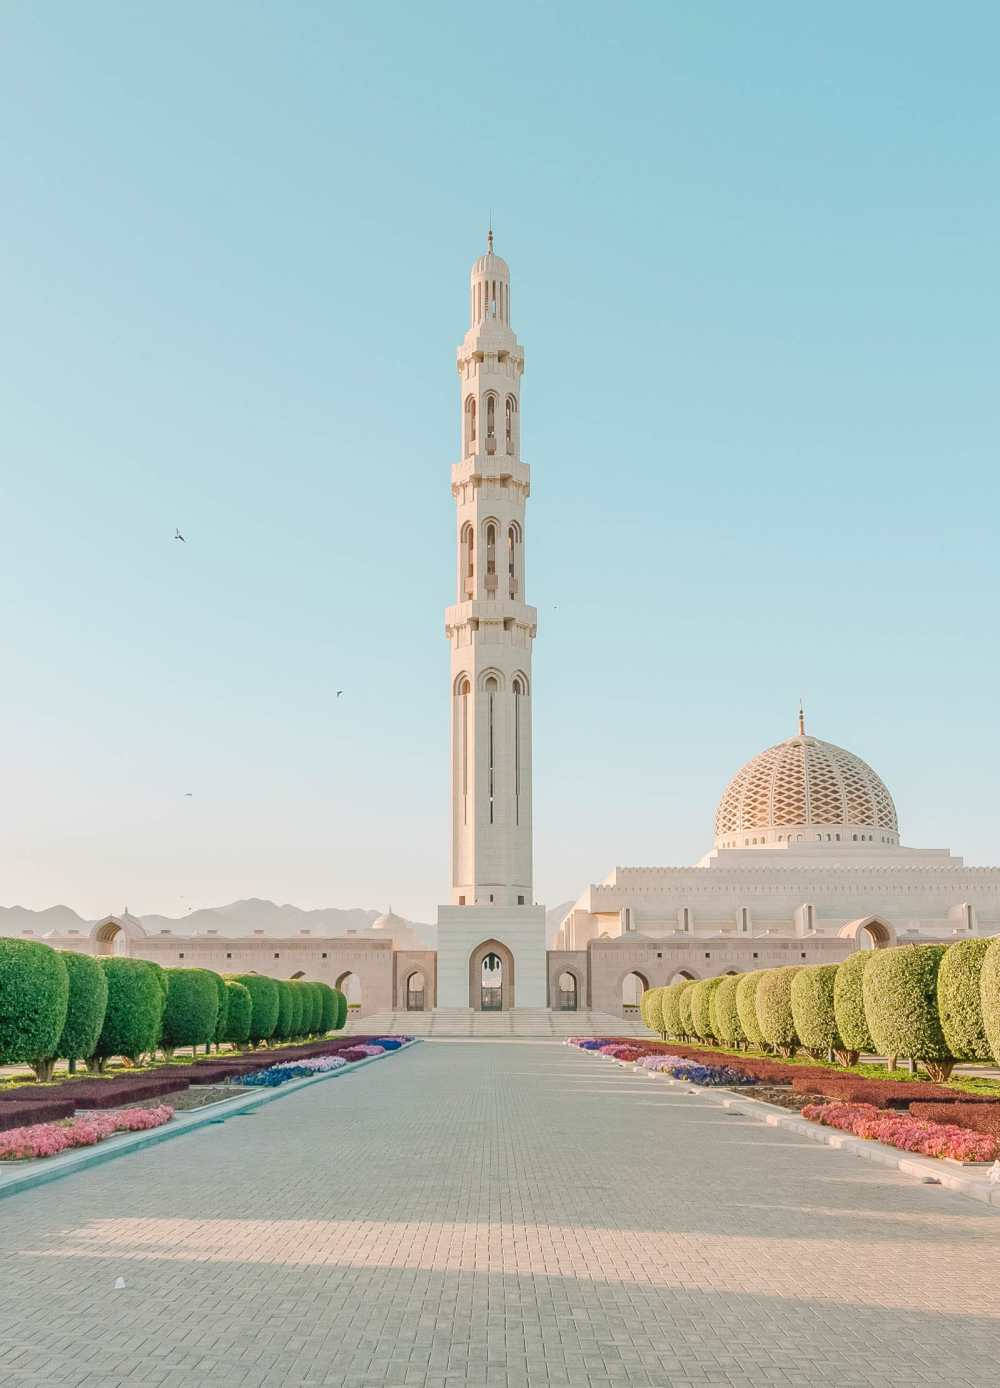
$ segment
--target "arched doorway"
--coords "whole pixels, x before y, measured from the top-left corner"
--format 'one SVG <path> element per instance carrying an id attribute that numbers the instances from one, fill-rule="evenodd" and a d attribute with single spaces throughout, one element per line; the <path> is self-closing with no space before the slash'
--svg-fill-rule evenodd
<path id="1" fill-rule="evenodd" d="M 622 1015 L 637 1014 L 639 1009 L 639 1000 L 643 992 L 649 988 L 649 984 L 644 976 L 636 972 L 630 972 L 623 977 L 622 984 Z"/>
<path id="2" fill-rule="evenodd" d="M 363 1000 L 361 982 L 357 975 L 349 971 L 342 974 L 336 981 L 335 986 L 347 997 L 348 1010 L 357 1012 L 361 1010 Z"/>
<path id="3" fill-rule="evenodd" d="M 681 970 L 674 973 L 670 980 L 670 985 L 690 981 L 695 981 L 697 976 L 693 973 L 686 970 Z"/>
<path id="4" fill-rule="evenodd" d="M 508 1010 L 514 1007 L 515 976 L 513 955 L 507 947 L 494 939 L 483 942 L 471 953 L 469 966 L 470 1006 L 474 1011 L 493 1011 Z"/>
<path id="5" fill-rule="evenodd" d="M 101 924 L 95 932 L 95 937 L 98 947 L 98 953 L 103 956 L 113 955 L 124 955 L 128 953 L 128 938 L 118 922 L 112 919 Z"/>
<path id="6" fill-rule="evenodd" d="M 557 1002 L 558 1010 L 575 1011 L 579 1008 L 577 979 L 571 971 L 564 971 L 558 977 Z"/>
<path id="7" fill-rule="evenodd" d="M 423 972 L 417 971 L 410 974 L 406 981 L 405 1000 L 405 1007 L 407 1011 L 423 1011 L 425 1007 L 425 980 Z"/>

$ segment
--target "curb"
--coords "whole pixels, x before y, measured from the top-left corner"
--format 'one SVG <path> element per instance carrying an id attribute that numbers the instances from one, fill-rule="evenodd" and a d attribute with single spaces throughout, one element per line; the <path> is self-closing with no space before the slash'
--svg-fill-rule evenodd
<path id="1" fill-rule="evenodd" d="M 87 1148 L 82 1148 L 49 1158 L 37 1158 L 33 1166 L 16 1169 L 12 1162 L 10 1172 L 4 1173 L 0 1163 L 0 1199 L 29 1190 L 77 1172 L 191 1132 L 210 1124 L 220 1123 L 315 1084 L 349 1075 L 369 1064 L 403 1052 L 420 1042 L 415 1038 L 395 1050 L 353 1062 L 347 1067 L 290 1081 L 286 1084 L 220 1101 L 174 1117 L 161 1127 L 138 1133 L 123 1133 Z"/>
<path id="2" fill-rule="evenodd" d="M 902 1152 L 885 1144 L 857 1137 L 801 1118 L 766 1102 L 732 1094 L 729 1090 L 701 1086 L 657 1072 L 643 1071 L 647 1077 L 708 1099 L 731 1111 L 861 1158 L 899 1171 L 925 1184 L 934 1184 L 995 1209 L 1000 1209 L 1000 1185 L 992 1184 L 985 1175 L 975 1174 L 958 1164 Z M 601 1055 L 600 1059 L 611 1059 L 622 1068 L 639 1074 L 636 1064 Z"/>

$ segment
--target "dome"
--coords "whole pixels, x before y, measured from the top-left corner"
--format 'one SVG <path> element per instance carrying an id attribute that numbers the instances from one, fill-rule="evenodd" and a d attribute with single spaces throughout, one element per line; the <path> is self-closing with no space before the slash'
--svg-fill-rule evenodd
<path id="1" fill-rule="evenodd" d="M 800 731 L 799 735 L 771 747 L 749 761 L 733 777 L 720 800 L 715 817 L 715 848 L 744 848 L 801 842 L 814 844 L 865 842 L 899 845 L 897 813 L 888 789 L 870 766 L 851 752 Z"/>
<path id="2" fill-rule="evenodd" d="M 371 930 L 383 930 L 390 933 L 408 928 L 406 922 L 392 911 L 391 905 L 388 912 L 378 917 L 372 924 Z"/>

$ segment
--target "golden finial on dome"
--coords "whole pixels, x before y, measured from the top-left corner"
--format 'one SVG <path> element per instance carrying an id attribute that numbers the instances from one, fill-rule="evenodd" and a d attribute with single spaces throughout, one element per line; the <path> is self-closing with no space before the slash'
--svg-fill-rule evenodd
<path id="1" fill-rule="evenodd" d="M 804 711 L 802 700 L 800 698 L 800 702 L 798 714 L 798 732 L 799 736 L 805 736 Z"/>
<path id="2" fill-rule="evenodd" d="M 494 237 L 492 225 L 492 217 L 491 215 L 488 233 L 488 254 L 493 254 L 493 247 Z"/>

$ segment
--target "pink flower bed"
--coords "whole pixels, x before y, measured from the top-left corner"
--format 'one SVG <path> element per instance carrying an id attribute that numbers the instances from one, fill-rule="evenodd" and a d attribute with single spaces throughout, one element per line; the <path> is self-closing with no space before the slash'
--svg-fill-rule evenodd
<path id="1" fill-rule="evenodd" d="M 973 1162 L 994 1161 L 1000 1154 L 1000 1143 L 996 1138 L 953 1125 L 915 1118 L 911 1114 L 877 1108 L 872 1104 L 829 1102 L 804 1106 L 801 1112 L 803 1117 L 849 1132 L 858 1137 L 878 1141 L 902 1150 L 929 1156 Z"/>
<path id="2" fill-rule="evenodd" d="M 366 1056 L 382 1055 L 386 1049 L 380 1045 L 372 1043 L 373 1044 L 362 1044 L 352 1048 L 361 1052 Z"/>
<path id="3" fill-rule="evenodd" d="M 46 1123 L 27 1126 L 0 1133 L 0 1160 L 24 1159 L 51 1156 L 72 1148 L 93 1145 L 118 1132 L 148 1130 L 166 1123 L 174 1114 L 169 1106 L 163 1105 L 154 1108 L 95 1113 L 58 1123 Z"/>

